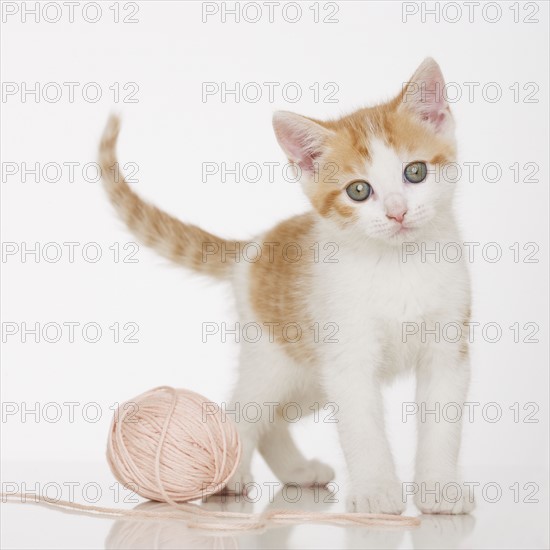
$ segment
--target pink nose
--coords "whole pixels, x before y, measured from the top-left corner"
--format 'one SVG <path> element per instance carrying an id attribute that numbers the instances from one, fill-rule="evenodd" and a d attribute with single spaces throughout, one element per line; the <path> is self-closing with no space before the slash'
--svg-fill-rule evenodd
<path id="1" fill-rule="evenodd" d="M 398 222 L 402 223 L 407 212 L 408 211 L 404 210 L 400 212 L 391 213 L 387 213 L 386 215 L 389 219 L 393 219 Z"/>
<path id="2" fill-rule="evenodd" d="M 392 219 L 398 222 L 398 223 L 402 223 L 407 212 L 407 208 L 405 199 L 402 194 L 398 193 L 390 193 L 385 199 L 384 204 L 387 218 Z"/>

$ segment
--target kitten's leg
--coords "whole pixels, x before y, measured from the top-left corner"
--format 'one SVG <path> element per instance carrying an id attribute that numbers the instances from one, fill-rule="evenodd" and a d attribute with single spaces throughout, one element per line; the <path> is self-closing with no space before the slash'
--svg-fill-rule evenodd
<path id="1" fill-rule="evenodd" d="M 254 452 L 258 445 L 262 434 L 270 430 L 273 424 L 270 412 L 270 407 L 277 403 L 283 403 L 287 401 L 293 379 L 288 359 L 279 353 L 274 344 L 259 345 L 255 348 L 244 343 L 241 347 L 239 371 L 239 378 L 228 409 L 238 412 L 230 417 L 235 420 L 241 443 L 241 457 L 238 468 L 226 486 L 226 491 L 233 492 L 241 492 L 246 491 L 246 484 L 252 482 L 251 465 Z"/>
<path id="2" fill-rule="evenodd" d="M 288 422 L 278 415 L 270 430 L 263 434 L 260 441 L 259 450 L 274 474 L 284 483 L 298 484 L 304 486 L 325 485 L 334 478 L 334 471 L 330 466 L 315 459 L 310 460 L 306 459 L 297 447 L 291 435 Z"/>
<path id="3" fill-rule="evenodd" d="M 470 373 L 467 347 L 463 343 L 452 344 L 442 342 L 434 343 L 427 349 L 418 366 L 416 399 L 418 407 L 418 445 L 416 461 L 416 482 L 418 491 L 415 495 L 415 503 L 423 513 L 433 513 L 456 514 L 470 512 L 474 506 L 467 487 L 461 483 L 457 464 L 461 438 L 461 420 L 454 421 L 455 403 L 459 406 L 462 414 L 467 395 Z M 450 420 L 445 418 L 441 413 L 447 403 L 452 403 L 453 407 Z M 429 413 L 429 411 L 440 411 L 439 415 Z M 428 414 L 422 414 L 423 408 Z"/>
<path id="4" fill-rule="evenodd" d="M 255 391 L 247 377 L 241 374 L 238 385 L 228 406 L 228 410 L 233 412 L 230 417 L 235 423 L 241 444 L 241 457 L 237 469 L 225 487 L 225 492 L 238 493 L 246 493 L 248 483 L 252 483 L 251 464 L 254 452 L 258 444 L 261 432 L 267 428 L 264 426 L 266 414 L 262 415 L 262 419 L 256 423 L 250 420 L 246 411 L 252 410 L 257 406 L 261 407 L 261 403 L 273 400 L 270 394 L 268 399 L 262 391 Z"/>
<path id="5" fill-rule="evenodd" d="M 335 356 L 331 362 L 326 355 L 323 367 L 324 387 L 330 401 L 338 408 L 336 415 L 340 440 L 350 475 L 350 488 L 347 507 L 352 511 L 378 513 L 402 513 L 405 507 L 402 497 L 401 484 L 396 476 L 393 458 L 385 432 L 383 416 L 383 404 L 380 383 L 376 375 L 375 367 L 380 359 L 380 351 L 373 342 L 369 350 L 369 356 L 365 357 L 365 349 L 361 350 L 364 359 L 346 362 L 349 357 Z"/>

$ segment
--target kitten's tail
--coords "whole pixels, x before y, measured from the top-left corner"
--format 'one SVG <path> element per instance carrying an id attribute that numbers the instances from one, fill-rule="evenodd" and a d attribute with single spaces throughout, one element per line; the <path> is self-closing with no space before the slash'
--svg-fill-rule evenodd
<path id="1" fill-rule="evenodd" d="M 116 145 L 120 127 L 119 117 L 111 116 L 108 122 L 101 141 L 99 151 L 99 159 L 104 185 L 111 201 L 121 218 L 140 241 L 154 249 L 163 256 L 177 263 L 190 268 L 198 272 L 222 279 L 228 277 L 232 270 L 231 253 L 228 254 L 229 260 L 225 262 L 225 250 L 231 251 L 240 250 L 238 241 L 227 241 L 211 234 L 193 225 L 183 223 L 155 206 L 144 201 L 131 189 L 119 170 L 114 170 L 117 165 Z"/>

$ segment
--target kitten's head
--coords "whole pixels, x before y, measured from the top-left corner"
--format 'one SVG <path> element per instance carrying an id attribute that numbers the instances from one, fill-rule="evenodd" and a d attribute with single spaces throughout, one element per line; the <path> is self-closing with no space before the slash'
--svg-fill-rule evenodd
<path id="1" fill-rule="evenodd" d="M 319 214 L 345 227 L 352 227 L 363 235 L 396 244 L 419 237 L 439 221 L 447 219 L 450 214 L 453 186 L 441 176 L 443 166 L 455 160 L 454 124 L 448 104 L 443 96 L 444 80 L 438 64 L 428 57 L 420 66 L 398 96 L 388 103 L 361 110 L 335 121 L 322 122 L 287 112 L 277 112 L 274 116 L 274 127 L 277 138 L 288 158 L 300 168 L 303 187 L 312 204 Z"/>

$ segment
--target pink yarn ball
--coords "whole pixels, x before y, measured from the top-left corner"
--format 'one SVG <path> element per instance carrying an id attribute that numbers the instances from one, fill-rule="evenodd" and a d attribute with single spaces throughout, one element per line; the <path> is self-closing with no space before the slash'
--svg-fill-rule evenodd
<path id="1" fill-rule="evenodd" d="M 112 422 L 108 440 L 107 457 L 111 469 L 118 481 L 140 495 L 151 500 L 167 502 L 184 502 L 204 497 L 221 490 L 234 472 L 240 459 L 241 445 L 234 423 L 206 398 L 192 391 L 167 387 L 158 387 L 130 400 L 118 407 Z"/>

